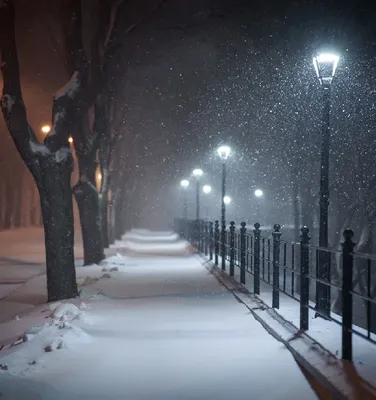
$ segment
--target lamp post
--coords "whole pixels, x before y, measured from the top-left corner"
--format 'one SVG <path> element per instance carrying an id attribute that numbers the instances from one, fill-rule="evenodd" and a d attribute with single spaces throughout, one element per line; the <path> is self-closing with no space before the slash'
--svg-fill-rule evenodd
<path id="1" fill-rule="evenodd" d="M 331 95 L 331 86 L 338 64 L 339 56 L 331 53 L 323 53 L 313 58 L 313 64 L 323 92 L 323 109 L 321 159 L 319 205 L 320 209 L 319 228 L 319 247 L 328 247 L 328 220 L 329 198 L 329 157 L 330 135 L 330 117 Z M 317 315 L 325 318 L 330 316 L 330 301 L 331 293 L 330 286 L 317 282 L 316 285 L 316 305 Z M 327 251 L 320 251 L 316 274 L 318 279 L 329 283 L 331 278 L 329 254 Z"/>
<path id="2" fill-rule="evenodd" d="M 221 213 L 221 256 L 222 262 L 221 266 L 222 270 L 225 270 L 225 252 L 226 246 L 225 241 L 226 219 L 226 200 L 225 202 L 226 194 L 226 162 L 231 152 L 230 146 L 222 145 L 216 150 L 222 162 L 222 190 Z"/>
<path id="3" fill-rule="evenodd" d="M 198 168 L 193 170 L 192 174 L 196 179 L 196 220 L 198 221 L 200 218 L 200 179 L 203 174 L 203 172 L 202 170 Z"/>
<path id="4" fill-rule="evenodd" d="M 183 197 L 183 211 L 184 219 L 186 222 L 187 218 L 187 189 L 189 186 L 189 181 L 187 180 L 182 180 L 180 183 L 180 184 L 183 189 L 184 194 Z"/>
<path id="5" fill-rule="evenodd" d="M 212 190 L 211 186 L 209 185 L 205 185 L 204 184 L 203 189 L 204 194 L 210 194 Z M 208 210 L 208 206 L 206 204 L 205 211 L 205 217 L 207 221 L 208 218 L 208 214 L 209 214 Z"/>

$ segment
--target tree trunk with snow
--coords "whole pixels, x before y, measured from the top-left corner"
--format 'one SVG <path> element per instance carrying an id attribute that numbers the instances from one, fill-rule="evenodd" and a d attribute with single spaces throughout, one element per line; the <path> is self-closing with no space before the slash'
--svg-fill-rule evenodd
<path id="1" fill-rule="evenodd" d="M 38 185 L 40 195 L 44 229 L 45 233 L 47 273 L 47 281 L 48 301 L 54 301 L 63 299 L 76 297 L 78 295 L 74 262 L 74 232 L 73 209 L 70 182 L 73 163 L 73 158 L 69 150 L 67 150 L 66 156 L 57 162 L 56 157 L 40 157 L 40 164 L 42 172 L 41 176 L 41 180 Z"/>
<path id="2" fill-rule="evenodd" d="M 84 253 L 84 265 L 98 264 L 105 258 L 103 245 L 101 223 L 99 209 L 98 195 L 96 187 L 92 183 L 80 181 L 74 186 L 73 191 L 78 205 L 79 211 L 82 234 Z"/>
<path id="3" fill-rule="evenodd" d="M 75 102 L 77 95 L 80 91 L 85 71 L 82 67 L 77 69 L 65 89 L 55 96 L 53 107 L 53 126 L 43 145 L 39 142 L 27 120 L 26 110 L 22 96 L 19 68 L 15 35 L 15 22 L 14 1 L 0 2 L 0 46 L 2 63 L 1 68 L 3 79 L 3 90 L 1 102 L 1 107 L 8 130 L 20 155 L 31 173 L 38 187 L 41 203 L 45 233 L 47 284 L 48 300 L 52 301 L 70 298 L 78 295 L 75 271 L 74 256 L 74 233 L 72 199 L 70 184 L 72 168 L 72 155 L 69 148 L 68 139 L 71 123 L 74 118 L 76 109 Z M 71 12 L 75 24 L 79 29 L 80 15 L 80 6 Z"/>

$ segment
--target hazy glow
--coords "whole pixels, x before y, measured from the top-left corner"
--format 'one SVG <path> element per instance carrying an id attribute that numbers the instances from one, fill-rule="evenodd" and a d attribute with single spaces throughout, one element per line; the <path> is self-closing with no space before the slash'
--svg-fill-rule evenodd
<path id="1" fill-rule="evenodd" d="M 254 193 L 256 197 L 262 197 L 263 195 L 263 191 L 260 189 L 256 189 Z"/>
<path id="2" fill-rule="evenodd" d="M 73 138 L 71 137 L 69 137 L 68 140 L 69 143 L 73 143 Z"/>
<path id="3" fill-rule="evenodd" d="M 313 58 L 313 62 L 316 73 L 321 83 L 330 83 L 335 75 L 339 60 L 339 56 L 335 54 L 329 53 L 322 53 L 317 56 Z"/>
<path id="4" fill-rule="evenodd" d="M 194 169 L 192 174 L 194 174 L 192 175 L 198 178 L 202 176 L 203 175 L 203 171 L 200 169 Z"/>
<path id="5" fill-rule="evenodd" d="M 231 148 L 230 147 L 226 145 L 221 145 L 217 150 L 217 152 L 219 156 L 222 160 L 226 160 L 229 156 L 231 152 Z"/>
<path id="6" fill-rule="evenodd" d="M 210 193 L 212 189 L 210 185 L 204 185 L 203 187 L 203 191 L 205 194 L 209 194 Z"/>
<path id="7" fill-rule="evenodd" d="M 102 180 L 102 176 L 101 172 L 97 172 L 97 177 L 98 181 L 101 181 Z"/>
<path id="8" fill-rule="evenodd" d="M 230 204 L 232 200 L 231 199 L 229 196 L 224 196 L 223 200 L 225 204 Z"/>
<path id="9" fill-rule="evenodd" d="M 184 189 L 188 187 L 189 185 L 189 181 L 187 180 L 182 180 L 180 183 L 181 187 L 185 188 Z"/>
<path id="10" fill-rule="evenodd" d="M 48 134 L 51 130 L 51 129 L 50 125 L 44 125 L 41 127 L 41 130 L 44 134 Z"/>

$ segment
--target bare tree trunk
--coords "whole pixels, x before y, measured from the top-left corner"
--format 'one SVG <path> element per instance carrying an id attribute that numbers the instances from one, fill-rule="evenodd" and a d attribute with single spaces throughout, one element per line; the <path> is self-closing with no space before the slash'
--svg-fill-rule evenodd
<path id="1" fill-rule="evenodd" d="M 78 205 L 79 211 L 82 234 L 84 253 L 84 265 L 98 264 L 105 258 L 104 253 L 99 208 L 98 193 L 96 187 L 88 181 L 84 182 L 80 180 L 74 187 L 73 191 Z"/>
<path id="2" fill-rule="evenodd" d="M 73 210 L 70 181 L 73 161 L 71 153 L 63 163 L 57 163 L 50 158 L 41 158 L 42 180 L 39 185 L 39 189 L 45 236 L 47 276 L 48 301 L 54 301 L 67 298 L 73 298 L 78 296 L 74 263 L 74 233 Z"/>
<path id="3" fill-rule="evenodd" d="M 102 190 L 99 194 L 99 209 L 101 228 L 102 233 L 103 245 L 104 248 L 108 248 L 110 243 L 109 240 L 109 215 L 108 211 L 109 207 L 108 196 L 108 190 Z"/>

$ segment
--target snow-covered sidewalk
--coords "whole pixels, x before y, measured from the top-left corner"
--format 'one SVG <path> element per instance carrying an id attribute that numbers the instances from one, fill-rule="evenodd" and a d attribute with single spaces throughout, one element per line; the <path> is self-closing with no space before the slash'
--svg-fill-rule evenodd
<path id="1" fill-rule="evenodd" d="M 33 399 L 59 400 L 80 399 L 136 400 L 241 399 L 313 399 L 317 398 L 288 350 L 265 331 L 263 327 L 252 317 L 246 307 L 238 302 L 203 265 L 199 258 L 189 253 L 186 244 L 173 237 L 169 243 L 158 235 L 158 240 L 137 240 L 137 235 L 143 235 L 142 231 L 124 238 L 123 243 L 117 243 L 119 254 L 110 258 L 100 266 L 82 267 L 77 269 L 82 298 L 63 304 L 40 305 L 10 321 L 0 324 L 0 343 L 7 344 L 0 353 L 0 400 Z M 13 296 L 25 299 L 23 292 L 43 291 L 38 278 L 16 289 Z M 10 343 L 17 343 L 17 338 L 23 336 L 24 343 L 8 348 Z M 178 249 L 182 255 L 177 256 Z"/>

